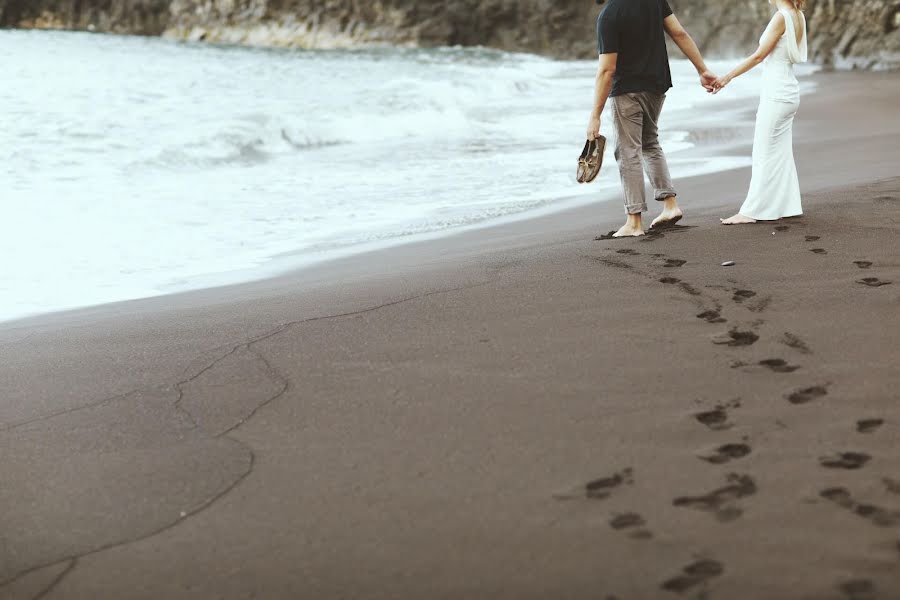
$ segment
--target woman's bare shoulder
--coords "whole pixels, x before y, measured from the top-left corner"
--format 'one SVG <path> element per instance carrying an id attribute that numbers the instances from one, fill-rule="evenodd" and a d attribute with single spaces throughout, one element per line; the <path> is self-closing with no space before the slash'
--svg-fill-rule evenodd
<path id="1" fill-rule="evenodd" d="M 777 11 L 773 16 L 770 21 L 768 27 L 773 28 L 777 30 L 779 29 L 783 32 L 786 28 L 786 22 L 785 15 L 781 11 Z"/>

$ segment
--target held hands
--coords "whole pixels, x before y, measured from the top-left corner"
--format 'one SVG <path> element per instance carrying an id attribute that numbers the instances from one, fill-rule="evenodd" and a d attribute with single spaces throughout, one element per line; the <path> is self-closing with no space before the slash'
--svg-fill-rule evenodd
<path id="1" fill-rule="evenodd" d="M 700 83 L 709 93 L 716 94 L 729 84 L 733 78 L 729 75 L 718 77 L 710 71 L 704 71 L 700 76 Z"/>
<path id="2" fill-rule="evenodd" d="M 713 90 L 709 90 L 711 94 L 716 94 L 727 86 L 732 80 L 731 76 L 726 75 L 715 80 L 712 85 Z"/>
<path id="3" fill-rule="evenodd" d="M 600 135 L 600 116 L 592 113 L 589 122 L 587 130 L 587 139 L 592 140 L 597 139 Z"/>
<path id="4" fill-rule="evenodd" d="M 700 82 L 701 86 L 705 88 L 708 92 L 713 93 L 715 92 L 714 84 L 719 78 L 709 70 L 704 70 L 700 75 Z"/>

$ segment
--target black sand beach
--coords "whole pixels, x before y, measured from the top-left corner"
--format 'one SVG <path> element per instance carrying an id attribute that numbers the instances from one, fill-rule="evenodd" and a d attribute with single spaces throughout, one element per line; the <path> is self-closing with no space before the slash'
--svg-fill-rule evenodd
<path id="1" fill-rule="evenodd" d="M 819 89 L 802 100 L 795 146 L 807 215 L 777 223 L 725 228 L 716 219 L 734 213 L 749 182 L 749 169 L 677 181 L 687 217 L 679 226 L 642 239 L 594 241 L 622 221 L 621 205 L 613 202 L 353 257 L 265 281 L 45 316 L 0 326 L 0 536 L 0 598 L 385 598 L 542 598 L 900 599 L 900 255 L 898 249 L 900 198 L 900 81 L 895 74 L 816 75 Z M 744 126 L 734 137 L 746 153 L 753 133 Z"/>

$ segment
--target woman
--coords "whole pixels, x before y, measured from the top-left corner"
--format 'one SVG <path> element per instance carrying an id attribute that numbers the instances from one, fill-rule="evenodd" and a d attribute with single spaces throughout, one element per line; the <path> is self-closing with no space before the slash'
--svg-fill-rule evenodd
<path id="1" fill-rule="evenodd" d="M 754 136 L 752 177 L 748 195 L 738 214 L 720 221 L 727 225 L 754 223 L 759 220 L 769 221 L 802 214 L 800 188 L 792 148 L 792 129 L 794 117 L 799 106 L 799 85 L 793 70 L 793 64 L 807 61 L 807 41 L 806 22 L 802 11 L 806 0 L 768 0 L 778 8 L 762 36 L 758 50 L 726 75 L 713 84 L 714 94 L 728 85 L 732 80 L 764 62 L 761 94 Z"/>

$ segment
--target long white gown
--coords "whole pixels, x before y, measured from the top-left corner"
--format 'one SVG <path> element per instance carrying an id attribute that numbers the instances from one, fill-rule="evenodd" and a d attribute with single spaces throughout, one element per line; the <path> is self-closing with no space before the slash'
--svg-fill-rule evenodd
<path id="1" fill-rule="evenodd" d="M 793 120 L 800 102 L 799 84 L 794 73 L 793 64 L 807 62 L 807 41 L 805 17 L 800 12 L 803 30 L 801 40 L 798 44 L 794 21 L 789 11 L 782 10 L 787 30 L 773 51 L 764 62 L 761 93 L 755 128 L 751 182 L 747 197 L 740 210 L 740 214 L 758 220 L 773 220 L 803 214 L 799 182 L 793 154 L 792 141 Z"/>

